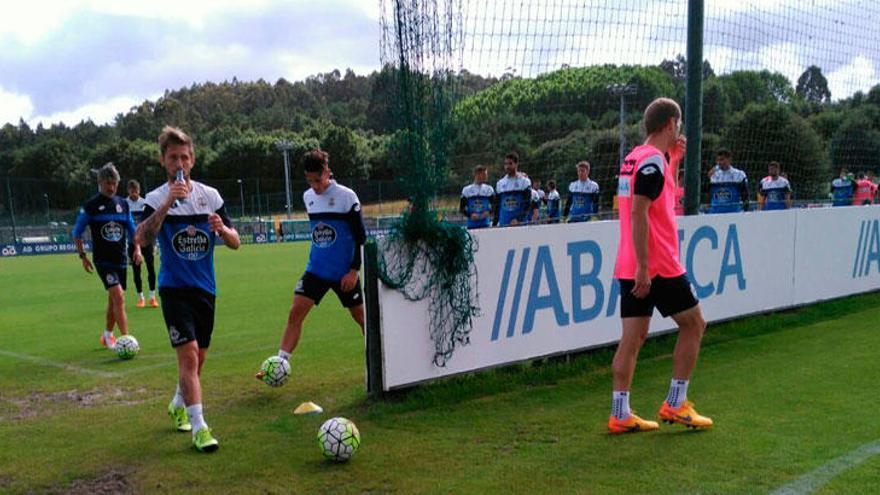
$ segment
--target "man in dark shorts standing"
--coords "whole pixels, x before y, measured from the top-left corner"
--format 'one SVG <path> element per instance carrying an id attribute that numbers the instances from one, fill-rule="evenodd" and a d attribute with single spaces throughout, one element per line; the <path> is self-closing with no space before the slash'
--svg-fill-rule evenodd
<path id="1" fill-rule="evenodd" d="M 139 224 L 144 218 L 143 213 L 145 204 L 145 200 L 140 195 L 140 185 L 138 181 L 132 179 L 128 181 L 127 186 L 128 195 L 126 199 L 129 209 L 136 224 Z M 156 277 L 154 265 L 154 246 L 152 244 L 141 247 L 143 262 L 147 269 L 149 292 L 149 301 L 150 307 L 155 308 L 159 307 L 155 292 L 156 284 Z M 133 264 L 132 269 L 138 299 L 135 307 L 141 308 L 145 307 L 146 303 L 143 291 L 143 286 L 141 274 L 141 264 Z M 129 245 L 129 257 L 133 260 L 133 250 L 136 244 L 132 241 Z"/>
<path id="2" fill-rule="evenodd" d="M 333 289 L 343 306 L 347 308 L 363 334 L 364 328 L 364 315 L 363 296 L 359 279 L 359 272 L 361 265 L 361 247 L 367 239 L 361 213 L 361 205 L 355 192 L 331 179 L 332 175 L 329 165 L 329 154 L 320 150 L 312 150 L 304 156 L 303 163 L 306 180 L 310 187 L 303 195 L 311 226 L 312 238 L 308 264 L 305 273 L 296 285 L 292 304 L 278 354 L 282 359 L 289 360 L 300 339 L 304 320 L 313 307 L 319 303 L 327 292 Z M 255 376 L 261 380 L 262 371 Z"/>
<path id="3" fill-rule="evenodd" d="M 140 249 L 133 241 L 135 225 L 125 200 L 115 195 L 120 178 L 118 171 L 112 163 L 108 163 L 96 171 L 99 192 L 83 204 L 79 212 L 73 232 L 73 236 L 78 255 L 86 272 L 91 273 L 95 268 L 108 294 L 108 302 L 106 312 L 106 325 L 100 340 L 101 344 L 111 350 L 115 347 L 114 326 L 118 326 L 121 335 L 128 335 L 127 317 L 124 305 L 124 292 L 126 288 L 127 247 L 129 242 L 133 244 L 131 261 L 135 264 L 139 264 L 142 258 Z M 85 253 L 82 237 L 87 225 L 90 229 L 94 266 Z"/>
<path id="4" fill-rule="evenodd" d="M 622 335 L 613 363 L 613 401 L 607 429 L 612 433 L 623 433 L 656 430 L 659 423 L 644 420 L 631 412 L 629 404 L 629 394 L 639 351 L 647 335 L 655 306 L 664 317 L 671 316 L 679 328 L 678 340 L 674 351 L 672 380 L 667 397 L 659 412 L 660 420 L 696 428 L 710 428 L 713 420 L 699 415 L 686 397 L 689 380 L 699 354 L 701 339 L 706 327 L 701 311 L 679 259 L 678 236 L 675 214 L 675 198 L 677 167 L 686 150 L 686 140 L 680 135 L 681 111 L 677 103 L 667 98 L 658 98 L 645 109 L 644 121 L 647 137 L 645 143 L 633 149 L 621 165 L 618 188 L 620 215 L 620 240 L 614 276 L 619 282 L 621 298 Z"/>
<path id="5" fill-rule="evenodd" d="M 149 245 L 158 237 L 162 263 L 159 275 L 159 292 L 163 314 L 171 343 L 177 354 L 179 377 L 177 389 L 167 410 L 177 431 L 192 431 L 192 445 L 201 452 L 214 452 L 219 446 L 203 416 L 200 376 L 211 340 L 214 324 L 216 286 L 212 253 L 218 236 L 229 249 L 239 249 L 240 239 L 229 218 L 222 198 L 216 189 L 189 179 L 195 163 L 194 148 L 191 138 L 179 129 L 166 126 L 159 135 L 160 161 L 167 174 L 167 181 L 145 197 L 144 219 L 137 228 L 136 242 L 141 245 Z"/>

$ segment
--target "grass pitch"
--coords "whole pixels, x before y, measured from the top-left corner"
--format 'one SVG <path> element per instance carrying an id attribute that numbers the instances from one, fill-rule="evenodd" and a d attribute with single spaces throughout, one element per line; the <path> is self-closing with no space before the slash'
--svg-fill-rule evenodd
<path id="1" fill-rule="evenodd" d="M 252 378 L 263 359 L 276 352 L 295 282 L 305 267 L 307 243 L 244 247 L 238 252 L 217 249 L 218 294 L 216 331 L 203 378 L 205 413 L 222 446 L 214 455 L 195 453 L 188 434 L 173 432 L 165 409 L 175 386 L 176 366 L 159 309 L 134 309 L 133 282 L 128 291 L 130 327 L 142 346 L 138 357 L 124 362 L 97 345 L 107 298 L 97 278 L 84 273 L 75 255 L 0 259 L 0 493 L 113 491 L 137 493 L 750 493 L 768 493 L 880 438 L 875 386 L 880 373 L 876 356 L 880 343 L 880 294 L 859 296 L 774 315 L 710 326 L 689 394 L 717 426 L 711 431 L 697 432 L 664 425 L 659 432 L 617 437 L 604 434 L 610 401 L 610 349 L 575 358 L 517 366 L 422 387 L 380 403 L 368 401 L 365 394 L 363 344 L 356 326 L 331 294 L 308 318 L 287 386 L 272 390 Z M 653 416 L 666 394 L 674 336 L 650 340 L 642 352 L 631 403 L 643 416 Z M 364 441 L 351 462 L 339 466 L 322 460 L 315 437 L 320 422 L 337 414 L 354 420 Z M 818 489 L 822 493 L 871 493 L 880 474 L 880 455 L 840 473 Z M 326 409 L 320 416 L 293 416 L 293 408 L 310 399 Z"/>

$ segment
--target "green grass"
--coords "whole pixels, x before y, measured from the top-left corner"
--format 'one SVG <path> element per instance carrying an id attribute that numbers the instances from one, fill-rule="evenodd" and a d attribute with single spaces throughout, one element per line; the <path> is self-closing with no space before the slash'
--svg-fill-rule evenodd
<path id="1" fill-rule="evenodd" d="M 876 409 L 879 294 L 866 295 L 710 327 L 689 396 L 716 422 L 716 429 L 701 433 L 665 426 L 660 432 L 619 437 L 604 434 L 610 400 L 609 350 L 596 351 L 574 359 L 546 361 L 457 378 L 394 395 L 384 402 L 370 402 L 364 391 L 363 345 L 356 326 L 331 294 L 310 316 L 293 362 L 294 376 L 286 387 L 271 390 L 251 378 L 263 359 L 276 351 L 295 283 L 303 270 L 308 245 L 245 246 L 238 252 L 218 250 L 217 325 L 203 380 L 206 417 L 221 441 L 221 451 L 209 456 L 191 450 L 188 435 L 172 432 L 165 410 L 176 380 L 176 366 L 159 310 L 129 308 L 130 325 L 143 350 L 133 361 L 123 362 L 97 346 L 106 298 L 97 278 L 85 274 L 74 256 L 48 256 L 0 260 L 0 492 L 17 493 L 59 491 L 115 479 L 132 492 L 208 493 L 766 493 L 862 445 L 880 439 L 880 422 Z M 653 417 L 668 386 L 673 335 L 649 341 L 642 353 L 633 391 L 633 407 Z M 336 465 L 322 461 L 315 442 L 317 426 L 333 414 L 355 420 L 364 442 L 350 464 Z M 866 493 L 875 489 L 880 467 L 877 456 L 833 479 L 821 493 Z M 295 417 L 291 410 L 305 400 L 315 401 L 327 411 L 319 417 Z"/>

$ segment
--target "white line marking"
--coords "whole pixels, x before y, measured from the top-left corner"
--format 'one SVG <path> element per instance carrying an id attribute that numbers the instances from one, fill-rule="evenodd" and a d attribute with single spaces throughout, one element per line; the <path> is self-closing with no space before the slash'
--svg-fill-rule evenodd
<path id="1" fill-rule="evenodd" d="M 0 349 L 0 355 L 50 366 L 72 372 L 110 378 L 117 376 L 117 373 L 90 369 L 66 363 L 62 363 L 56 362 L 51 359 L 43 357 L 17 353 Z"/>
<path id="2" fill-rule="evenodd" d="M 170 354 L 158 357 L 164 361 L 140 367 L 133 367 L 118 371 L 103 371 L 86 368 L 67 363 L 59 363 L 45 357 L 36 356 L 8 351 L 0 349 L 0 356 L 6 356 L 26 361 L 38 363 L 76 373 L 98 376 L 104 378 L 115 378 L 135 373 L 139 373 L 143 371 L 176 365 L 177 362 L 173 354 Z M 222 352 L 218 352 L 214 354 L 208 354 L 209 358 L 219 358 L 229 356 L 244 354 L 264 349 L 268 350 L 276 348 L 267 346 L 262 348 L 240 349 L 236 351 Z"/>
<path id="3" fill-rule="evenodd" d="M 864 462 L 874 456 L 880 454 L 880 439 L 859 447 L 842 456 L 830 461 L 816 469 L 785 485 L 772 492 L 771 495 L 799 495 L 812 493 L 826 484 L 838 475 Z"/>

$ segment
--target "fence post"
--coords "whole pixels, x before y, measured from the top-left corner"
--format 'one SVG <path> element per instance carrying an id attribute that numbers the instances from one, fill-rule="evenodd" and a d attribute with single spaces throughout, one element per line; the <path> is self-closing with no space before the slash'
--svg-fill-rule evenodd
<path id="1" fill-rule="evenodd" d="M 7 176 L 6 180 L 6 184 L 10 215 L 11 219 L 11 223 L 13 236 L 13 244 L 17 243 L 17 237 L 15 216 L 14 209 L 14 204 L 10 182 L 10 178 Z"/>
<path id="2" fill-rule="evenodd" d="M 364 247 L 364 284 L 366 308 L 366 326 L 365 330 L 366 344 L 367 392 L 370 397 L 376 399 L 382 398 L 384 393 L 383 387 L 380 319 L 378 297 L 378 248 L 375 239 L 369 239 Z"/>
<path id="3" fill-rule="evenodd" d="M 687 215 L 695 215 L 699 213 L 700 197 L 701 163 L 701 138 L 703 94 L 702 89 L 703 54 L 704 0 L 688 0 L 687 71 L 685 120 L 686 130 L 686 137 L 688 141 L 687 152 L 685 159 L 685 211 Z"/>

